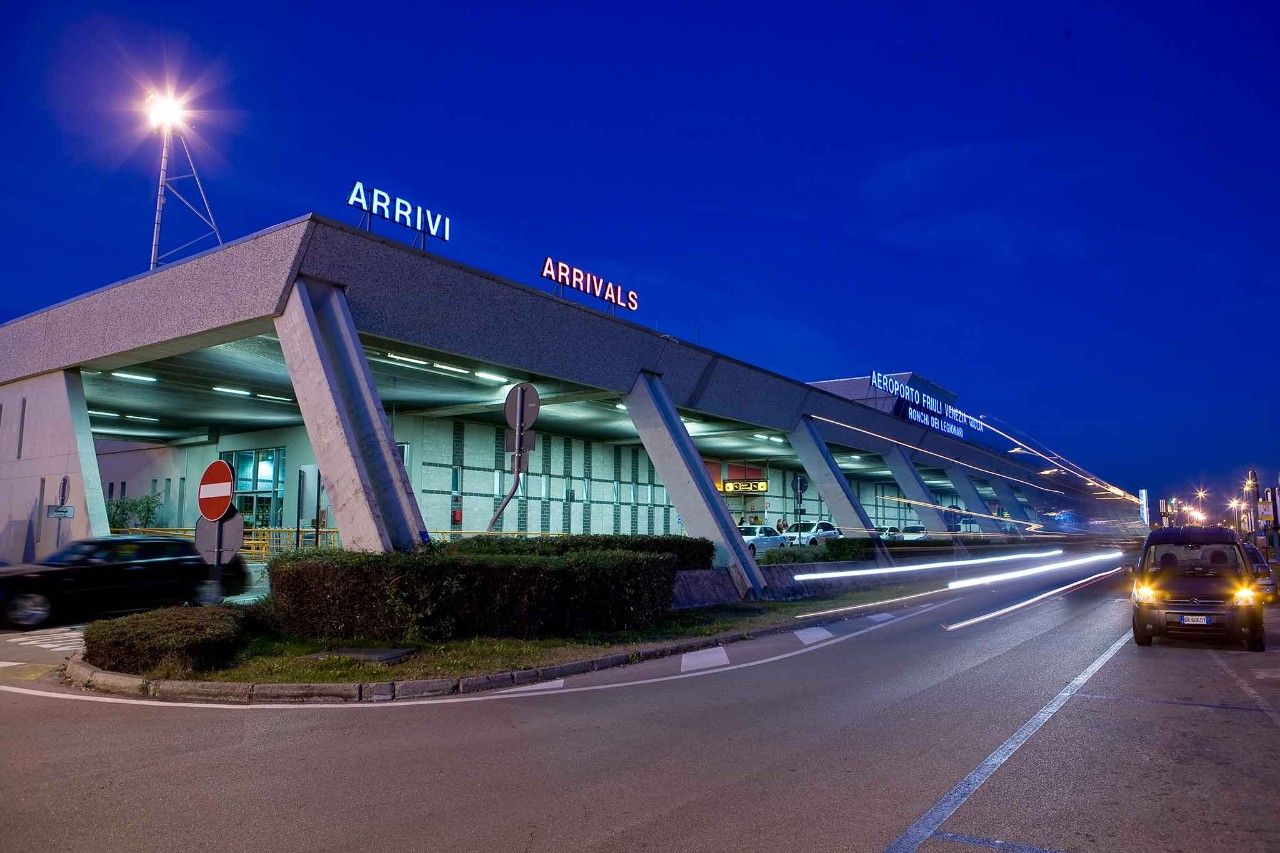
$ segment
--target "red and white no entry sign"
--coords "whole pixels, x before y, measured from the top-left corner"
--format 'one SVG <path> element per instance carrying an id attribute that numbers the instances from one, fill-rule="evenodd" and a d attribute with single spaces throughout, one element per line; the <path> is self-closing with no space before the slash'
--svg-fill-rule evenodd
<path id="1" fill-rule="evenodd" d="M 205 470 L 201 478 L 198 491 L 198 507 L 202 516 L 212 522 L 220 520 L 230 508 L 234 492 L 234 476 L 230 465 L 221 459 L 211 463 Z"/>

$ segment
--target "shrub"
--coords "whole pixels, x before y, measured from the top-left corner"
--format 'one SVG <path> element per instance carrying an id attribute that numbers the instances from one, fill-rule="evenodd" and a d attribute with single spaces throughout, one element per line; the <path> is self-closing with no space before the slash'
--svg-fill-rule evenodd
<path id="1" fill-rule="evenodd" d="M 269 565 L 272 593 L 268 615 L 276 629 L 288 635 L 303 637 L 403 641 L 484 635 L 530 637 L 643 628 L 658 622 L 670 609 L 677 563 L 671 554 L 630 551 L 574 551 L 561 555 L 530 553 L 461 553 L 448 549 L 428 549 L 409 554 L 379 554 L 333 551 L 301 552 L 274 559 Z"/>
<path id="2" fill-rule="evenodd" d="M 814 546 L 790 547 L 774 549 L 761 554 L 758 562 L 764 565 L 781 565 L 830 561 L 832 558 L 825 545 L 821 544 Z"/>
<path id="3" fill-rule="evenodd" d="M 139 674 L 180 675 L 223 667 L 229 664 L 240 647 L 246 615 L 244 609 L 231 606 L 174 607 L 89 623 L 84 632 L 86 661 L 107 670 Z"/>
<path id="4" fill-rule="evenodd" d="M 535 536 L 523 537 L 488 535 L 455 540 L 442 546 L 442 550 L 452 553 L 483 554 L 535 554 L 547 556 L 561 556 L 582 551 L 631 551 L 649 553 L 669 553 L 674 555 L 676 566 L 681 570 L 708 569 L 712 567 L 715 546 L 707 539 L 675 535 L 628 535 L 586 534 L 563 536 Z"/>
<path id="5" fill-rule="evenodd" d="M 855 561 L 868 559 L 872 556 L 871 540 L 866 538 L 841 538 L 826 540 L 825 545 L 830 561 Z"/>

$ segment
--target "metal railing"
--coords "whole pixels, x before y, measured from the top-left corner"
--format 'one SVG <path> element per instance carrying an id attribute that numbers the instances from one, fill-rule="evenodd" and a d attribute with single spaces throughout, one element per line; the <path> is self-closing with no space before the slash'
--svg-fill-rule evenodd
<path id="1" fill-rule="evenodd" d="M 246 528 L 244 532 L 244 542 L 239 552 L 241 556 L 250 561 L 262 561 L 276 554 L 293 550 L 297 547 L 338 547 L 340 543 L 338 529 L 331 528 Z M 194 527 L 181 528 L 112 528 L 112 534 L 125 534 L 162 535 L 179 537 L 194 540 Z"/>

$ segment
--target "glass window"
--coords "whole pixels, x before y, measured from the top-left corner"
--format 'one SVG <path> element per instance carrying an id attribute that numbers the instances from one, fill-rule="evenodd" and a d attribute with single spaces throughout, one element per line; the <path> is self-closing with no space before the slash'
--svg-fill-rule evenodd
<path id="1" fill-rule="evenodd" d="M 285 449 L 281 447 L 221 452 L 218 457 L 231 466 L 236 478 L 236 508 L 244 518 L 246 527 L 280 527 L 283 523 L 283 500 L 285 480 Z"/>
<path id="2" fill-rule="evenodd" d="M 451 470 L 451 493 L 456 496 L 461 494 L 462 486 L 463 470 L 461 466 L 454 466 Z"/>
<path id="3" fill-rule="evenodd" d="M 269 491 L 274 489 L 275 479 L 275 451 L 271 449 L 265 449 L 257 452 L 256 473 L 257 481 L 255 491 Z"/>

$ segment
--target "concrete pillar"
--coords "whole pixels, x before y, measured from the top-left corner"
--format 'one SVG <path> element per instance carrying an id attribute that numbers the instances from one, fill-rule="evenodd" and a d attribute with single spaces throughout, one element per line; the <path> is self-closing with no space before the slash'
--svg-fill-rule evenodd
<path id="1" fill-rule="evenodd" d="M 809 417 L 804 415 L 788 436 L 788 441 L 831 513 L 835 522 L 847 536 L 865 538 L 875 533 L 873 524 L 844 473 L 839 467 L 826 443 Z"/>
<path id="2" fill-rule="evenodd" d="M 882 455 L 898 486 L 908 499 L 917 503 L 907 505 L 914 509 L 924 527 L 931 532 L 948 533 L 947 525 L 941 510 L 935 508 L 936 499 L 923 480 L 913 463 L 900 446 L 893 445 Z"/>
<path id="3" fill-rule="evenodd" d="M 67 370 L 48 373 L 0 386 L 0 507 L 7 507 L 6 517 L 0 518 L 0 558 L 15 563 L 40 559 L 76 539 L 108 535 L 109 531 L 100 476 L 79 370 Z M 47 507 L 58 503 L 59 492 L 64 476 L 68 484 L 67 505 L 72 506 L 73 518 L 60 520 L 47 518 Z"/>
<path id="4" fill-rule="evenodd" d="M 343 546 L 350 549 L 376 551 L 407 550 L 418 544 L 425 527 L 365 357 L 342 289 L 328 284 L 297 280 L 282 315 L 275 320 L 277 334 L 314 455 L 326 486 Z"/>
<path id="5" fill-rule="evenodd" d="M 1014 521 L 1031 521 L 1039 523 L 1039 519 L 1032 510 L 1017 499 L 1016 495 L 1008 482 L 1000 478 L 993 478 L 990 482 L 1002 506 Z M 1017 525 L 1021 529 L 1025 529 L 1025 525 Z"/>
<path id="6" fill-rule="evenodd" d="M 759 597 L 764 591 L 765 581 L 707 470 L 659 376 L 643 371 L 624 400 L 627 410 L 642 443 L 685 526 L 690 535 L 709 539 L 716 545 L 718 558 L 726 561 L 732 578 L 741 596 L 752 590 Z"/>
<path id="7" fill-rule="evenodd" d="M 974 515 L 973 517 L 981 532 L 987 534 L 996 534 L 1001 532 L 999 524 L 995 519 L 986 516 L 991 515 L 987 503 L 981 496 L 970 478 L 962 467 L 952 465 L 946 472 L 949 479 L 960 496 L 967 510 L 972 513 L 983 513 L 983 515 Z"/>

